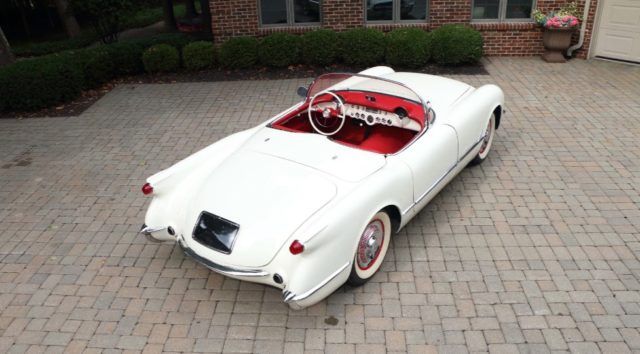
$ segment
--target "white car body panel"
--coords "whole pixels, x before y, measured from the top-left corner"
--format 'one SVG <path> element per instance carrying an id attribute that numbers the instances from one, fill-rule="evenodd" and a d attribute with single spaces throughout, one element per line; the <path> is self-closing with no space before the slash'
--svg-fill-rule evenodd
<path id="1" fill-rule="evenodd" d="M 424 102 L 428 102 L 437 114 L 435 121 L 403 149 L 393 154 L 381 154 L 344 145 L 317 134 L 291 132 L 268 127 L 269 123 L 275 121 L 300 105 L 296 105 L 254 128 L 224 138 L 146 180 L 153 186 L 153 197 L 145 218 L 145 234 L 155 241 L 177 241 L 186 253 L 213 270 L 234 278 L 266 284 L 283 289 L 284 300 L 296 309 L 316 303 L 340 287 L 349 277 L 359 236 L 373 215 L 384 208 L 389 213 L 397 213 L 395 232 L 403 227 L 478 153 L 487 123 L 493 112 L 502 113 L 504 95 L 497 86 L 486 85 L 477 89 L 458 81 L 423 74 L 397 73 L 386 67 L 374 67 L 362 73 L 397 81 L 416 92 Z M 214 214 L 238 224 L 238 232 L 231 254 L 225 254 L 202 245 L 190 237 L 202 211 Z M 304 253 L 292 255 L 288 248 L 295 239 L 304 245 Z M 362 77 L 348 79 L 335 86 L 364 84 Z M 273 279 L 276 274 L 283 279 L 279 284 Z M 391 89 L 382 84 L 380 90 Z"/>

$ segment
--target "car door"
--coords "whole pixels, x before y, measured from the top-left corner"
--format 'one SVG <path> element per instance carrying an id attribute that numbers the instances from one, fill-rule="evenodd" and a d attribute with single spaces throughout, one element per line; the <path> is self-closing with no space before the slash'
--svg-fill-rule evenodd
<path id="1" fill-rule="evenodd" d="M 444 185 L 448 176 L 456 165 L 458 156 L 458 141 L 456 132 L 450 125 L 437 125 L 432 127 L 422 136 L 401 153 L 402 159 L 411 169 L 413 178 L 413 193 L 414 205 L 413 209 L 417 212 L 431 200 Z"/>

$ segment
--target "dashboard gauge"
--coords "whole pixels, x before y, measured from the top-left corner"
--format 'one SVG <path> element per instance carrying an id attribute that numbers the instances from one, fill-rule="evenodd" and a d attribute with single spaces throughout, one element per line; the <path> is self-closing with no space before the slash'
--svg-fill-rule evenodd
<path id="1" fill-rule="evenodd" d="M 406 109 L 402 107 L 399 107 L 395 109 L 394 112 L 396 114 L 402 119 L 407 117 L 408 115 L 408 113 Z"/>

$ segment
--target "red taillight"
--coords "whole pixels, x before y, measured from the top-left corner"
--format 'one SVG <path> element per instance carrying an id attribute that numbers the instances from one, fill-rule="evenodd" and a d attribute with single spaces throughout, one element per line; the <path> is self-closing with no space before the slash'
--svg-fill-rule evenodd
<path id="1" fill-rule="evenodd" d="M 291 244 L 289 248 L 290 252 L 294 255 L 296 255 L 302 253 L 304 250 L 304 245 L 297 240 L 294 240 Z"/>
<path id="2" fill-rule="evenodd" d="M 153 188 L 150 183 L 145 183 L 142 188 L 142 192 L 144 195 L 148 195 L 152 193 L 153 193 Z"/>

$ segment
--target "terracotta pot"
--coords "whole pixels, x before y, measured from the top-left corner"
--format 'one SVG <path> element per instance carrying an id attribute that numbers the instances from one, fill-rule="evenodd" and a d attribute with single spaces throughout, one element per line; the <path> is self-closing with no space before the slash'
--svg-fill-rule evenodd
<path id="1" fill-rule="evenodd" d="M 542 57 L 546 62 L 555 63 L 564 63 L 566 60 L 563 54 L 566 49 L 568 49 L 571 43 L 571 37 L 576 27 L 571 28 L 545 28 L 543 34 L 543 43 L 545 51 Z"/>

